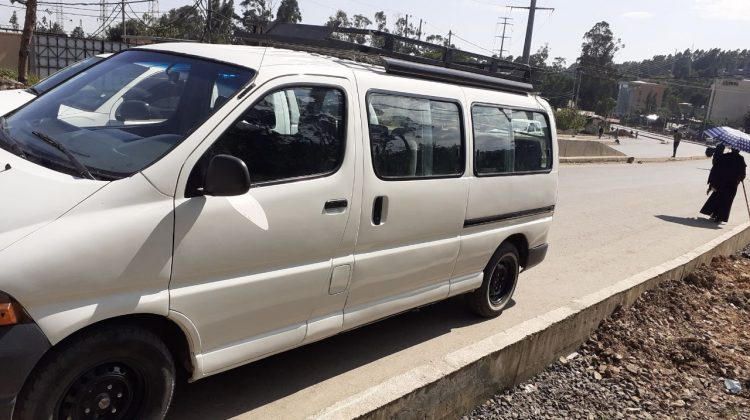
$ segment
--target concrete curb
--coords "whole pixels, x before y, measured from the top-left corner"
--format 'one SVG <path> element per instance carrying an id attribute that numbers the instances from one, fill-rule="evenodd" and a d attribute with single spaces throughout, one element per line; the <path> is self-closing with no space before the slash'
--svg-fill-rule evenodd
<path id="1" fill-rule="evenodd" d="M 422 365 L 331 406 L 312 417 L 322 419 L 348 419 L 352 418 L 379 419 L 453 418 L 459 417 L 500 389 L 510 388 L 535 375 L 559 357 L 579 347 L 606 317 L 619 307 L 630 307 L 643 292 L 653 288 L 662 281 L 682 278 L 700 265 L 707 263 L 716 255 L 730 255 L 744 248 L 750 241 L 750 222 L 737 227 L 728 233 L 673 260 L 630 277 L 611 286 L 571 302 L 567 306 L 556 309 L 447 355 L 426 365 Z"/>
<path id="2" fill-rule="evenodd" d="M 695 160 L 704 160 L 710 158 L 703 156 L 692 156 L 672 158 L 670 157 L 648 157 L 642 158 L 626 156 L 582 156 L 578 157 L 560 157 L 559 160 L 561 164 L 577 164 L 600 163 L 650 163 L 669 162 Z"/>

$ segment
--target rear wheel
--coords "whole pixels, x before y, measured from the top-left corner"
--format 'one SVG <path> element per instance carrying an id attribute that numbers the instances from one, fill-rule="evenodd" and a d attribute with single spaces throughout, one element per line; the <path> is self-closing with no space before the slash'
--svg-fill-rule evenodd
<path id="1" fill-rule="evenodd" d="M 54 349 L 33 372 L 19 396 L 14 416 L 16 420 L 46 419 L 57 420 L 89 420 L 163 419 L 172 397 L 175 383 L 175 369 L 172 357 L 168 349 L 158 337 L 149 331 L 127 326 L 110 326 L 75 338 Z"/>
<path id="2" fill-rule="evenodd" d="M 480 287 L 468 296 L 468 302 L 471 310 L 481 317 L 491 318 L 498 316 L 509 304 L 517 283 L 520 267 L 518 251 L 515 246 L 509 243 L 504 243 L 496 250 L 484 271 L 484 279 Z"/>

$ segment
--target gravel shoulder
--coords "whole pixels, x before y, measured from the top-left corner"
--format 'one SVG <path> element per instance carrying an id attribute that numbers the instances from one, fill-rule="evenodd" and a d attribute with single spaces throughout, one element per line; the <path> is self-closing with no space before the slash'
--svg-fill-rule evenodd
<path id="1" fill-rule="evenodd" d="M 750 419 L 750 254 L 747 249 L 736 256 L 715 258 L 709 266 L 702 266 L 682 280 L 666 282 L 643 294 L 631 308 L 616 311 L 609 319 L 602 322 L 597 330 L 581 348 L 567 357 L 562 357 L 545 371 L 519 386 L 495 395 L 463 418 L 467 419 L 495 419 L 516 418 L 541 419 L 572 418 L 595 419 L 624 418 L 729 418 Z"/>

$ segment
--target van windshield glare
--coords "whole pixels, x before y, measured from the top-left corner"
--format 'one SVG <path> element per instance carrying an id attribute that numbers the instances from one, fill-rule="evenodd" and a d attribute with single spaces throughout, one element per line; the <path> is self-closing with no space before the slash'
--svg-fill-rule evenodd
<path id="1" fill-rule="evenodd" d="M 80 172 L 60 150 L 34 138 L 34 131 L 45 133 L 60 143 L 98 179 L 115 179 L 129 176 L 149 166 L 185 139 L 190 132 L 199 126 L 252 78 L 254 70 L 201 59 L 148 51 L 130 50 L 112 57 L 54 88 L 7 118 L 5 134 L 17 144 L 28 160 L 55 170 L 79 176 Z"/>

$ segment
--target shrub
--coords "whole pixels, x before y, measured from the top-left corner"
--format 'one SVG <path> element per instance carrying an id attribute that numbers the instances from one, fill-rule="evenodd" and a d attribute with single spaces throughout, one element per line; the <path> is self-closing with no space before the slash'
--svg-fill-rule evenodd
<path id="1" fill-rule="evenodd" d="M 558 130 L 573 130 L 577 131 L 583 128 L 586 123 L 586 118 L 575 109 L 569 108 L 564 108 L 554 112 Z"/>

